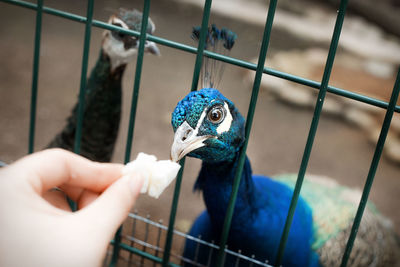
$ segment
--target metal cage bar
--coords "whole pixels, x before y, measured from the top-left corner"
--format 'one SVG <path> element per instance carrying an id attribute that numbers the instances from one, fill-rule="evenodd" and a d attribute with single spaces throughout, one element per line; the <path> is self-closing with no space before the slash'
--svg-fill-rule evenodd
<path id="1" fill-rule="evenodd" d="M 386 109 L 388 108 L 388 102 L 356 93 L 336 87 L 328 85 L 327 87 L 327 91 L 334 94 L 348 98 L 378 107 Z M 270 68 L 264 67 L 263 73 L 297 83 L 316 89 L 321 88 L 321 83 L 313 80 L 304 78 Z M 203 54 L 208 57 L 251 70 L 256 70 L 257 66 L 256 64 L 234 58 L 211 52 L 206 50 Z M 165 46 L 196 54 L 197 52 L 197 48 L 159 37 L 148 34 L 146 39 Z M 44 6 L 43 11 L 44 13 L 69 19 L 78 22 L 83 23 L 87 22 L 85 17 Z M 122 33 L 138 37 L 140 33 L 136 31 L 129 30 L 100 21 L 96 20 L 92 20 L 92 26 L 104 29 L 120 31 Z M 36 4 L 20 0 L 0 0 L 2 2 L 19 6 L 35 10 L 38 8 Z M 394 111 L 400 114 L 400 105 L 396 105 Z"/>
<path id="2" fill-rule="evenodd" d="M 382 127 L 375 150 L 363 191 L 352 227 L 348 241 L 346 247 L 341 263 L 341 267 L 345 267 L 347 264 L 357 233 L 367 202 L 368 198 L 373 182 L 375 175 L 381 156 L 384 145 L 389 129 L 393 115 L 395 106 L 399 95 L 400 87 L 400 67 L 399 67 L 395 84 L 393 89 L 388 108 L 386 112 Z"/>
<path id="3" fill-rule="evenodd" d="M 124 164 L 128 163 L 130 160 L 131 150 L 133 141 L 133 137 L 138 99 L 142 69 L 146 36 L 146 33 L 150 8 L 150 0 L 145 0 L 143 9 L 141 25 L 141 30 L 139 40 L 139 46 L 137 60 L 136 64 L 134 85 L 131 103 L 130 118 L 129 122 L 127 140 L 126 144 L 125 157 Z M 122 225 L 117 231 L 114 238 L 113 254 L 111 259 L 110 266 L 115 266 L 118 259 L 121 242 Z"/>
<path id="4" fill-rule="evenodd" d="M 168 227 L 167 236 L 165 244 L 162 265 L 166 267 L 169 261 L 171 246 L 172 248 L 173 231 L 178 203 L 182 179 L 185 161 L 185 159 L 180 160 L 181 168 L 179 172 L 176 180 L 172 203 L 171 206 L 169 222 Z M 191 92 L 197 90 L 198 83 L 202 64 L 204 50 L 205 44 L 206 34 L 208 27 L 208 23 L 210 15 L 212 0 L 206 0 L 204 5 L 203 12 L 200 35 L 199 40 L 196 59 L 195 63 L 193 76 L 191 88 Z"/>
<path id="5" fill-rule="evenodd" d="M 203 16 L 202 20 L 201 29 L 198 45 L 196 58 L 192 82 L 191 91 L 195 91 L 197 90 L 200 73 L 203 60 L 203 55 L 205 46 L 206 34 L 208 28 L 208 24 L 209 20 L 212 1 L 210 0 L 206 0 L 205 3 L 203 11 Z"/>
<path id="6" fill-rule="evenodd" d="M 130 161 L 131 149 L 133 141 L 133 137 L 135 122 L 137 106 L 142 69 L 144 53 L 145 42 L 147 33 L 146 32 L 148 21 L 150 6 L 150 0 L 145 0 L 144 5 L 142 18 L 141 25 L 141 32 L 139 38 L 139 46 L 137 60 L 136 64 L 134 85 L 133 89 L 133 93 L 131 103 L 131 108 L 129 126 L 126 145 L 125 158 L 124 163 L 128 163 Z"/>
<path id="7" fill-rule="evenodd" d="M 85 28 L 84 46 L 83 50 L 81 74 L 80 86 L 79 99 L 77 119 L 77 126 L 75 134 L 74 145 L 74 152 L 80 155 L 80 146 L 81 142 L 82 128 L 84 112 L 84 103 L 86 87 L 87 72 L 90 44 L 91 32 L 91 28 L 93 13 L 94 0 L 88 0 L 87 13 L 87 18 Z"/>
<path id="8" fill-rule="evenodd" d="M 328 54 L 320 89 L 317 99 L 313 117 L 310 128 L 298 175 L 297 179 L 285 224 L 278 251 L 276 261 L 276 265 L 280 265 L 282 261 L 285 248 L 291 225 L 296 207 L 300 194 L 301 188 L 307 168 L 313 145 L 315 136 L 318 128 L 318 124 L 326 94 L 328 84 L 335 57 L 341 31 L 348 0 L 341 0 L 339 9 Z"/>
<path id="9" fill-rule="evenodd" d="M 87 7 L 87 15 L 86 13 L 87 19 L 85 25 L 84 43 L 82 59 L 80 83 L 79 98 L 77 114 L 77 126 L 75 131 L 74 146 L 74 151 L 76 154 L 80 154 L 81 141 L 83 120 L 84 114 L 84 102 L 85 98 L 87 73 L 89 53 L 90 46 L 91 32 L 91 25 L 93 16 L 93 12 L 94 0 L 88 0 Z M 69 198 L 67 198 L 69 204 L 72 210 L 75 211 L 77 210 L 77 204 Z"/>
<path id="10" fill-rule="evenodd" d="M 224 259 L 224 249 L 226 245 L 229 232 L 235 204 L 238 191 L 246 156 L 246 152 L 255 110 L 261 80 L 265 63 L 266 56 L 268 49 L 274 16 L 277 4 L 277 0 L 271 0 L 269 6 L 263 36 L 262 43 L 259 55 L 256 73 L 255 75 L 251 98 L 248 111 L 245 128 L 245 140 L 241 150 L 237 167 L 235 171 L 235 175 L 231 195 L 226 213 L 219 247 L 217 262 L 217 266 L 222 266 Z"/>
<path id="11" fill-rule="evenodd" d="M 43 0 L 38 0 L 37 3 L 36 25 L 35 34 L 34 49 L 33 70 L 32 75 L 31 96 L 30 119 L 29 135 L 28 148 L 28 152 L 29 154 L 33 153 L 34 149 L 35 127 L 36 118 L 37 102 L 38 81 L 39 69 L 40 54 L 41 34 L 42 22 L 43 4 Z"/>
<path id="12" fill-rule="evenodd" d="M 185 162 L 185 158 L 183 158 L 180 162 L 181 167 L 178 173 L 176 180 L 175 185 L 172 202 L 171 203 L 171 207 L 168 228 L 167 233 L 167 237 L 164 246 L 164 251 L 162 261 L 162 265 L 164 266 L 168 266 L 169 259 L 170 257 L 170 253 L 172 246 L 173 238 L 173 234 L 175 222 L 176 214 L 179 198 L 183 174 Z"/>

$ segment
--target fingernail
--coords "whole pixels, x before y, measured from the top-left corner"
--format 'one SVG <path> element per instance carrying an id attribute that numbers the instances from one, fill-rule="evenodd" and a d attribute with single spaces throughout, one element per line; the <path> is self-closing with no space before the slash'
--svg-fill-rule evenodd
<path id="1" fill-rule="evenodd" d="M 146 193 L 147 191 L 147 187 L 144 183 L 144 177 L 141 175 L 139 174 L 137 174 L 133 176 L 132 177 L 130 186 L 134 193 L 135 193 L 139 191 L 141 193 Z"/>
<path id="2" fill-rule="evenodd" d="M 145 193 L 147 190 L 147 188 L 144 188 L 143 180 L 145 180 L 142 178 L 144 177 L 139 174 L 134 174 L 136 175 L 125 175 L 120 179 L 124 179 L 128 184 L 129 188 L 133 194 L 137 194 L 138 192 Z"/>

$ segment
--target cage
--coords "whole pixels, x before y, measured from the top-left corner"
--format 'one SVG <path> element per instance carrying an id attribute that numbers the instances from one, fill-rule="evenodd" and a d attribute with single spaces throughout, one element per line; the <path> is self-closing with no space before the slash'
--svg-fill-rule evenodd
<path id="1" fill-rule="evenodd" d="M 296 205 L 311 154 L 325 98 L 327 92 L 387 110 L 368 172 L 362 196 L 343 258 L 342 266 L 346 266 L 375 176 L 393 114 L 400 111 L 400 106 L 396 105 L 400 87 L 400 70 L 399 70 L 390 101 L 387 102 L 329 85 L 329 83 L 347 7 L 347 0 L 340 1 L 336 20 L 321 81 L 318 82 L 271 68 L 265 67 L 265 64 L 278 0 L 270 0 L 268 9 L 264 11 L 267 13 L 257 64 L 232 57 L 228 57 L 205 50 L 201 41 L 198 48 L 146 33 L 146 26 L 151 6 L 150 0 L 145 0 L 143 6 L 143 17 L 141 31 L 124 30 L 126 34 L 138 37 L 143 45 L 145 40 L 149 40 L 166 47 L 195 55 L 193 76 L 190 90 L 196 90 L 198 86 L 199 75 L 203 57 L 207 57 L 224 62 L 231 65 L 250 70 L 255 71 L 255 75 L 247 114 L 246 127 L 246 142 L 241 154 L 241 159 L 234 183 L 236 187 L 232 194 L 224 229 L 229 229 L 240 176 L 256 109 L 262 75 L 270 75 L 318 90 L 314 111 L 299 169 L 297 181 L 283 233 L 277 258 L 279 263 L 282 256 Z M 184 231 L 180 231 L 175 228 L 183 171 L 178 175 L 171 199 L 168 223 L 153 220 L 149 217 L 138 212 L 131 213 L 128 218 L 111 243 L 104 264 L 111 266 L 158 266 L 178 266 L 185 262 L 196 264 L 181 256 L 181 247 L 186 239 L 194 240 L 198 247 L 209 247 L 209 258 L 207 266 L 211 266 L 211 256 L 218 255 L 221 266 L 227 254 L 236 257 L 236 266 L 244 262 L 248 262 L 250 266 L 271 266 L 266 262 L 259 262 L 250 255 L 242 255 L 240 251 L 231 251 L 226 245 L 229 230 L 224 231 L 220 243 L 209 243 L 198 237 L 189 236 Z M 80 103 L 84 102 L 83 98 L 88 67 L 92 28 L 115 30 L 117 27 L 93 18 L 94 0 L 88 0 L 86 14 L 80 15 L 45 6 L 41 0 L 36 3 L 17 0 L 0 0 L 4 3 L 36 11 L 36 26 L 35 30 L 32 87 L 30 102 L 29 138 L 28 153 L 32 153 L 34 149 L 37 111 L 39 66 L 41 46 L 42 16 L 46 14 L 85 24 L 80 87 Z M 136 118 L 136 113 L 144 60 L 144 46 L 141 46 L 137 57 L 129 121 L 125 123 L 127 132 L 124 159 L 125 163 L 130 161 L 131 157 Z M 209 24 L 212 1 L 205 0 L 201 20 L 202 30 Z M 75 152 L 79 153 L 81 124 L 84 114 L 80 108 L 75 145 Z M 200 35 L 205 36 L 205 29 Z M 180 164 L 185 165 L 184 159 Z"/>

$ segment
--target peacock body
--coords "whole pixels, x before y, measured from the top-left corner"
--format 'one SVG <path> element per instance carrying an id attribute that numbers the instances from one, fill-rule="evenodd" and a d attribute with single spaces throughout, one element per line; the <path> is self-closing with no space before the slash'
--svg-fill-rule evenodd
<path id="1" fill-rule="evenodd" d="M 175 138 L 172 148 L 172 157 L 176 160 L 186 155 L 199 158 L 203 161 L 201 169 L 194 188 L 202 191 L 206 209 L 194 222 L 189 234 L 207 241 L 219 241 L 233 184 L 233 180 L 241 146 L 244 140 L 244 120 L 231 101 L 226 98 L 215 89 L 207 88 L 191 93 L 179 102 L 172 116 L 172 123 L 175 133 Z M 338 266 L 344 251 L 361 193 L 339 185 L 332 179 L 308 176 L 303 186 L 301 196 L 298 202 L 284 255 L 283 266 Z M 255 255 L 256 259 L 274 263 L 297 176 L 292 174 L 279 176 L 274 179 L 268 177 L 252 174 L 250 162 L 246 159 L 236 202 L 227 245 L 233 251 L 241 250 L 244 255 Z M 373 205 L 369 204 L 362 222 L 348 266 L 393 266 L 399 248 L 389 221 L 377 212 Z M 196 245 L 194 241 L 188 240 L 185 246 L 184 257 L 190 259 L 195 257 Z M 206 248 L 197 253 L 201 263 L 206 264 L 209 252 Z M 228 257 L 225 266 L 233 266 L 233 260 Z"/>
<path id="2" fill-rule="evenodd" d="M 133 58 L 137 53 L 139 43 L 138 38 L 115 31 L 110 31 L 106 30 L 103 35 L 102 42 L 102 46 L 99 57 L 89 77 L 86 85 L 84 109 L 84 116 L 82 126 L 81 149 L 80 154 L 94 161 L 106 162 L 110 161 L 112 156 L 118 133 L 121 115 L 122 97 L 122 89 L 121 82 L 126 66 Z M 77 124 L 78 103 L 77 102 L 69 117 L 65 126 L 61 131 L 50 143 L 47 147 L 58 147 L 73 151 Z M 142 14 L 136 10 L 128 10 L 120 8 L 118 14 L 110 16 L 109 23 L 123 28 L 137 31 L 140 30 Z M 159 51 L 156 45 L 152 42 L 146 41 L 145 48 L 145 52 L 147 52 L 158 55 Z M 151 34 L 155 31 L 154 23 L 149 18 L 147 32 Z"/>
<path id="3" fill-rule="evenodd" d="M 186 155 L 201 159 L 202 166 L 194 187 L 202 192 L 206 208 L 194 222 L 189 234 L 209 242 L 219 242 L 228 204 L 232 190 L 235 171 L 238 163 L 239 153 L 244 142 L 244 133 L 245 121 L 233 103 L 214 88 L 204 88 L 189 94 L 178 103 L 172 115 L 171 123 L 175 133 L 171 153 L 171 158 L 177 161 Z M 309 176 L 304 183 L 294 216 L 283 258 L 282 266 L 339 266 L 350 231 L 359 199 L 359 192 L 339 185 L 331 179 Z M 284 175 L 274 178 L 252 174 L 250 160 L 246 158 L 236 200 L 227 244 L 230 250 L 238 251 L 247 256 L 254 255 L 257 260 L 274 264 L 293 192 L 296 175 Z M 362 222 L 349 262 L 349 266 L 394 266 L 397 257 L 399 246 L 396 242 L 390 223 L 369 204 Z M 198 259 L 198 263 L 206 265 L 210 253 L 209 248 L 202 246 L 198 247 L 196 242 L 188 239 L 185 244 L 184 257 L 190 260 Z M 235 266 L 235 260 L 228 255 L 225 259 L 225 266 Z M 242 261 L 240 266 L 249 266 Z M 214 252 L 212 262 L 216 261 Z"/>

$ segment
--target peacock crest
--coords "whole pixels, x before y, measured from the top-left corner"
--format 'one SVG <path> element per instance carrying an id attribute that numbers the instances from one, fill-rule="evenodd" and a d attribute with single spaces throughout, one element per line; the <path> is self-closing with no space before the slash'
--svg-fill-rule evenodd
<path id="1" fill-rule="evenodd" d="M 208 29 L 206 34 L 205 45 L 205 49 L 209 51 L 227 56 L 230 54 L 230 51 L 234 45 L 237 38 L 236 33 L 226 28 L 218 29 L 214 23 Z M 223 62 L 212 59 L 205 56 L 200 74 L 201 78 L 201 88 L 217 88 L 221 80 L 224 70 L 225 65 Z M 191 34 L 192 39 L 198 42 L 200 37 L 201 27 L 197 26 L 193 27 L 192 36 Z"/>

